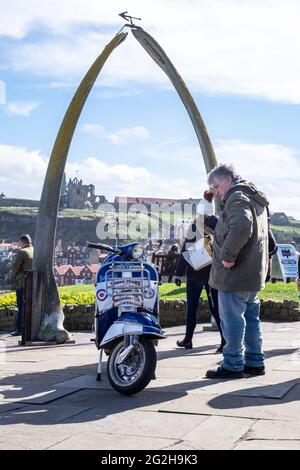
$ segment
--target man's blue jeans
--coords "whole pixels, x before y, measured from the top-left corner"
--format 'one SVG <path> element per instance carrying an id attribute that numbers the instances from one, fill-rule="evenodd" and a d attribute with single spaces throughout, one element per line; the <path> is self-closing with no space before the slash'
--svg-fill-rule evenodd
<path id="1" fill-rule="evenodd" d="M 234 292 L 227 292 L 219 291 L 219 310 L 222 332 L 227 344 L 223 347 L 223 353 L 224 359 L 222 365 L 225 369 L 236 371 L 242 371 L 245 364 L 251 367 L 260 367 L 264 366 L 264 355 L 262 349 L 262 338 L 261 323 L 259 318 L 260 308 L 260 301 L 256 292 L 248 292 L 244 291 Z"/>

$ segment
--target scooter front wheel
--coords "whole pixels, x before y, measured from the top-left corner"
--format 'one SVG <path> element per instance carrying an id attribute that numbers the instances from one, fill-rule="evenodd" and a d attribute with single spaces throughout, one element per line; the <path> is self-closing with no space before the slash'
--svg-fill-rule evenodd
<path id="1" fill-rule="evenodd" d="M 137 340 L 134 348 L 125 360 L 119 365 L 117 361 L 119 356 L 125 349 L 124 342 L 118 343 L 111 352 L 107 365 L 107 375 L 110 383 L 114 389 L 123 394 L 128 395 L 134 394 L 144 389 L 149 383 L 154 376 L 157 362 L 155 348 L 152 341 L 143 337 Z"/>

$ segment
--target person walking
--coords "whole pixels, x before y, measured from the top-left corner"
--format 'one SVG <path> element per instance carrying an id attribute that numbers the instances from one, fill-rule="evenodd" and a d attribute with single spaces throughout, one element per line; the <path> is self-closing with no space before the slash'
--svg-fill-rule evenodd
<path id="1" fill-rule="evenodd" d="M 168 280 L 167 278 L 168 283 L 171 283 L 173 279 L 176 269 L 179 256 L 180 255 L 179 250 L 179 245 L 175 243 L 175 244 L 171 245 L 166 256 L 164 264 L 164 272 L 166 273 Z"/>
<path id="2" fill-rule="evenodd" d="M 218 290 L 219 309 L 222 331 L 226 344 L 223 349 L 223 360 L 219 369 L 207 371 L 206 376 L 210 378 L 241 378 L 246 373 L 253 375 L 265 375 L 264 358 L 262 346 L 262 335 L 260 319 L 260 303 L 257 293 L 264 288 L 269 264 L 268 241 L 268 207 L 269 203 L 265 195 L 252 184 L 241 178 L 232 165 L 222 164 L 210 172 L 208 179 L 209 184 L 221 200 L 221 212 L 215 225 L 212 258 L 212 267 L 209 280 L 211 287 Z"/>
<path id="3" fill-rule="evenodd" d="M 29 234 L 25 234 L 20 236 L 20 249 L 17 253 L 13 262 L 12 267 L 12 273 L 14 278 L 14 282 L 13 287 L 16 291 L 17 306 L 18 310 L 17 318 L 16 323 L 16 327 L 15 331 L 10 334 L 13 336 L 18 336 L 22 334 L 23 315 L 24 305 L 24 277 L 26 272 L 32 270 L 33 248 L 31 238 Z"/>

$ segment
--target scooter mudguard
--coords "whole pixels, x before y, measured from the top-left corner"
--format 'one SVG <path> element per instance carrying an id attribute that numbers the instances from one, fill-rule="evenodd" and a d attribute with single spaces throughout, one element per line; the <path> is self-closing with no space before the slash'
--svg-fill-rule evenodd
<path id="1" fill-rule="evenodd" d="M 101 342 L 100 347 L 102 347 L 106 344 L 110 342 L 118 337 L 122 337 L 126 335 L 147 335 L 153 338 L 165 339 L 166 337 L 161 328 L 155 316 L 145 312 L 141 312 L 137 313 L 133 312 L 129 312 L 127 313 L 123 313 L 112 325 L 109 329 Z"/>

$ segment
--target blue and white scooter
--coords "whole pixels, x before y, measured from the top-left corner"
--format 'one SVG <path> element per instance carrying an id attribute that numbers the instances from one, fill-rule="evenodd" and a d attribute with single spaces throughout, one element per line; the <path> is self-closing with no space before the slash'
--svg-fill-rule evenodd
<path id="1" fill-rule="evenodd" d="M 143 244 L 134 243 L 124 246 L 113 247 L 102 244 L 96 244 L 87 242 L 88 247 L 104 250 L 111 253 L 104 261 L 98 271 L 95 286 L 96 297 L 95 330 L 96 335 L 95 342 L 97 347 L 100 351 L 97 380 L 101 380 L 101 368 L 103 349 L 109 356 L 107 366 L 107 376 L 112 387 L 122 394 L 128 395 L 136 393 L 144 389 L 155 376 L 155 372 L 157 359 L 155 347 L 158 339 L 167 338 L 159 325 L 159 304 L 158 299 L 159 281 L 156 267 L 151 263 L 143 261 L 144 251 Z"/>

